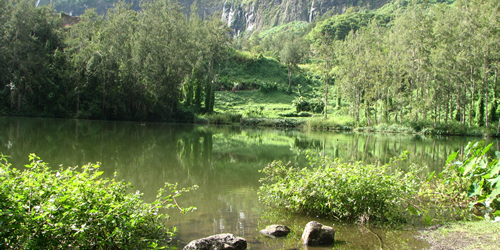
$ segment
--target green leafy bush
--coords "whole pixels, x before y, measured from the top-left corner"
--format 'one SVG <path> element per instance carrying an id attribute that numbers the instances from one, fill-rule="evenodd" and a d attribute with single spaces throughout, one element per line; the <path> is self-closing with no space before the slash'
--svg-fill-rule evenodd
<path id="1" fill-rule="evenodd" d="M 355 126 L 355 122 L 353 118 L 346 116 L 339 116 L 335 117 L 331 117 L 327 119 L 319 118 L 315 118 L 307 120 L 305 125 L 307 129 L 328 130 L 351 130 Z"/>
<path id="2" fill-rule="evenodd" d="M 304 96 L 300 96 L 298 97 L 292 101 L 292 105 L 296 108 L 296 111 L 297 113 L 303 111 L 308 111 L 310 110 L 310 106 L 308 101 L 307 100 Z"/>
<path id="3" fill-rule="evenodd" d="M 407 209 L 412 198 L 416 193 L 420 182 L 417 177 L 418 170 L 412 170 L 406 173 L 399 170 L 391 169 L 391 164 L 381 165 L 362 164 L 362 162 L 350 163 L 342 162 L 337 159 L 333 160 L 316 156 L 309 156 L 310 167 L 300 168 L 294 166 L 290 163 L 285 164 L 280 161 L 274 161 L 262 170 L 266 177 L 261 179 L 262 183 L 259 194 L 261 200 L 268 205 L 275 205 L 279 207 L 284 207 L 292 211 L 305 213 L 315 216 L 322 216 L 345 220 L 367 220 L 383 222 L 395 222 L 403 219 L 408 214 Z"/>
<path id="4" fill-rule="evenodd" d="M 491 219 L 495 216 L 500 216 L 500 185 L 498 184 L 500 180 L 500 152 L 495 152 L 495 156 L 489 156 L 488 153 L 493 144 L 493 142 L 485 147 L 483 141 L 478 142 L 469 142 L 462 155 L 457 152 L 452 153 L 448 158 L 446 168 L 439 174 L 431 173 L 428 179 L 428 186 L 426 194 L 429 200 L 439 201 L 443 204 L 449 204 L 455 207 L 463 207 L 463 203 L 469 203 L 469 210 L 471 214 L 481 218 Z"/>
<path id="5" fill-rule="evenodd" d="M 263 115 L 263 111 L 265 107 L 264 106 L 254 107 L 250 106 L 245 112 L 246 116 L 249 117 L 262 117 Z"/>
<path id="6" fill-rule="evenodd" d="M 261 91 L 263 93 L 269 93 L 273 92 L 278 91 L 278 86 L 276 82 L 272 83 L 262 82 L 259 87 L 259 91 Z"/>
<path id="7" fill-rule="evenodd" d="M 289 113 L 279 113 L 278 116 L 285 117 L 310 117 L 313 116 L 309 113 L 305 112 L 295 113 L 297 112 L 293 112 Z"/>
<path id="8" fill-rule="evenodd" d="M 315 113 L 322 113 L 324 109 L 324 101 L 320 98 L 314 98 L 309 100 L 305 97 L 303 96 L 299 96 L 292 101 L 292 105 L 296 107 L 296 112 L 298 113 L 302 111 L 311 111 Z"/>
<path id="9" fill-rule="evenodd" d="M 161 209 L 177 207 L 183 212 L 191 211 L 196 208 L 180 208 L 174 198 L 197 187 L 178 189 L 176 184 L 166 184 L 164 188 L 159 190 L 156 200 L 151 203 L 143 202 L 140 192 L 130 193 L 132 186 L 122 181 L 118 181 L 114 178 L 101 178 L 102 171 L 99 171 L 99 165 L 89 164 L 80 168 L 74 167 L 53 171 L 43 162 L 34 154 L 29 156 L 31 162 L 24 171 L 13 168 L 1 154 L 0 173 L 0 249 L 141 249 L 154 248 L 166 246 L 175 232 L 175 228 L 169 231 L 164 222 L 169 216 L 161 213 Z M 165 194 L 166 190 L 171 193 Z"/>

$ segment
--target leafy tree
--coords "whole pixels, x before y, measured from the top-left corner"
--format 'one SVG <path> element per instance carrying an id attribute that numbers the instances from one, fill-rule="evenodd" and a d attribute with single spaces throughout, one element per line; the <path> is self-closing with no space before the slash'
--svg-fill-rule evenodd
<path id="1" fill-rule="evenodd" d="M 44 106 L 48 103 L 52 103 L 56 106 L 65 104 L 59 102 L 59 97 L 64 95 L 63 89 L 58 84 L 56 76 L 50 72 L 56 60 L 54 53 L 64 47 L 59 30 L 60 26 L 56 17 L 52 14 L 52 10 L 48 7 L 39 8 L 34 6 L 34 1 L 26 0 L 15 0 L 11 1 L 2 1 L 2 16 L 0 20 L 2 33 L 1 43 L 2 47 L 0 54 L 3 60 L 0 66 L 2 74 L 1 83 L 3 88 L 7 90 L 8 99 L 18 114 L 28 114 Z"/>
<path id="2" fill-rule="evenodd" d="M 280 53 L 280 61 L 286 65 L 288 69 L 288 76 L 289 80 L 288 91 L 289 93 L 291 90 L 291 84 L 293 71 L 298 69 L 298 64 L 307 58 L 308 54 L 308 47 L 306 42 L 302 39 L 296 39 L 294 40 L 285 42 L 283 48 Z"/>

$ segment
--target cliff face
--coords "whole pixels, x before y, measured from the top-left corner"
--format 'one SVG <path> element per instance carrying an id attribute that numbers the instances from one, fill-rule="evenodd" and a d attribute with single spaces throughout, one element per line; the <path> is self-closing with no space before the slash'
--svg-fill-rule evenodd
<path id="1" fill-rule="evenodd" d="M 243 32 L 249 32 L 282 24 L 294 21 L 305 21 L 310 22 L 328 12 L 335 14 L 343 14 L 350 6 L 359 6 L 371 9 L 380 7 L 391 0 L 372 0 L 368 1 L 356 0 L 257 0 L 241 2 L 237 0 L 225 0 L 222 6 L 222 12 L 221 17 L 230 27 L 234 29 L 235 35 L 241 34 Z"/>
<path id="2" fill-rule="evenodd" d="M 234 34 L 237 35 L 267 28 L 294 21 L 305 21 L 310 22 L 328 12 L 335 14 L 343 14 L 350 6 L 359 6 L 371 9 L 380 7 L 391 0 L 178 0 L 179 3 L 184 6 L 185 13 L 189 14 L 192 4 L 197 5 L 197 13 L 203 18 L 213 15 L 218 15 L 234 30 Z M 86 8 L 95 8 L 98 13 L 103 14 L 106 12 L 106 8 L 111 7 L 116 0 L 51 0 L 57 11 L 63 11 L 72 15 L 77 16 L 82 14 Z M 133 9 L 139 9 L 139 0 L 126 0 L 126 2 L 133 3 Z M 40 0 L 40 4 L 48 4 L 50 0 Z"/>

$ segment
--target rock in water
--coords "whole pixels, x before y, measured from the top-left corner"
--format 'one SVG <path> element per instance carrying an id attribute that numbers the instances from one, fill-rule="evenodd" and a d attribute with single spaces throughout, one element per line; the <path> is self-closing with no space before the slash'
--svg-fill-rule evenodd
<path id="1" fill-rule="evenodd" d="M 246 240 L 240 237 L 236 237 L 232 234 L 219 234 L 200 239 L 191 241 L 190 243 L 183 248 L 183 250 L 244 250 L 247 248 L 247 244 Z"/>
<path id="2" fill-rule="evenodd" d="M 312 222 L 307 223 L 305 227 L 304 231 L 302 235 L 302 241 L 304 245 L 313 246 L 317 246 L 332 245 L 334 242 L 335 230 L 331 227 L 322 225 L 321 223 L 314 221 L 310 221 Z"/>
<path id="3" fill-rule="evenodd" d="M 290 229 L 287 226 L 283 225 L 271 225 L 262 230 L 259 232 L 267 236 L 274 237 L 282 237 L 286 236 L 290 233 Z"/>

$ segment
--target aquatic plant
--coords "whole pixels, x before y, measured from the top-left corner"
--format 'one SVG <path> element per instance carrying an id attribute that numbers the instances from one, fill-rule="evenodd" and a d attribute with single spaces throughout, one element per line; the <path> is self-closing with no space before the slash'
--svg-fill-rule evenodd
<path id="1" fill-rule="evenodd" d="M 404 158 L 404 155 L 388 164 L 383 165 L 377 164 L 365 164 L 361 162 L 350 163 L 315 155 L 308 155 L 310 166 L 302 168 L 295 166 L 290 162 L 274 161 L 260 171 L 267 175 L 260 180 L 262 183 L 259 194 L 260 200 L 266 204 L 286 208 L 291 211 L 306 213 L 312 216 L 320 216 L 352 221 L 356 220 L 386 222 L 390 223 L 404 220 L 411 198 L 417 193 L 420 181 L 418 177 L 419 170 L 413 167 L 408 173 L 397 169 L 391 169 L 392 164 Z"/>

